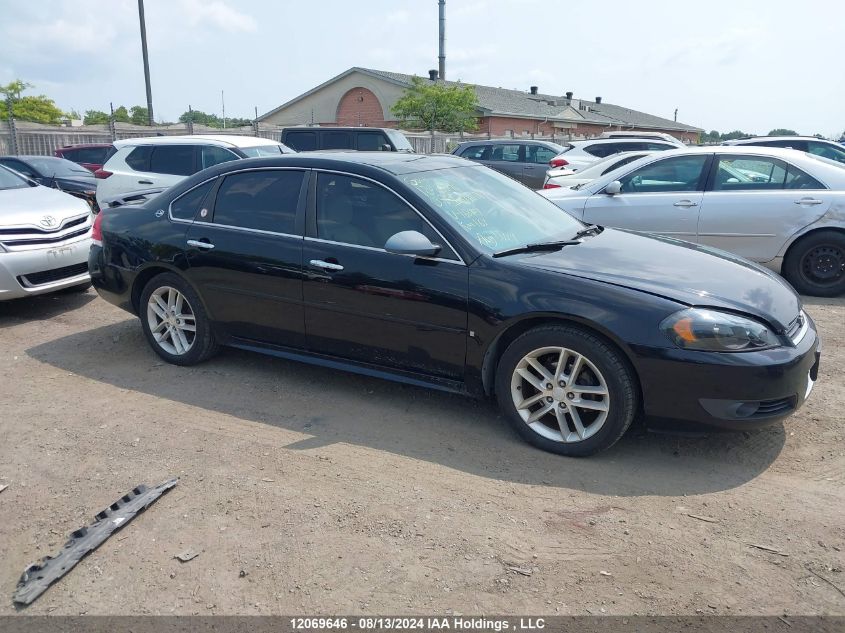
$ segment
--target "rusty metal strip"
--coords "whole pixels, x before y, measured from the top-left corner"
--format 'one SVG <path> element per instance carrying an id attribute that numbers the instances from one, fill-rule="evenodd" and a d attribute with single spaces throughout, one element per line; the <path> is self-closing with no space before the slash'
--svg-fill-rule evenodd
<path id="1" fill-rule="evenodd" d="M 17 585 L 13 600 L 17 605 L 28 605 L 41 595 L 50 585 L 65 575 L 85 556 L 97 548 L 114 533 L 123 527 L 136 516 L 177 484 L 178 479 L 173 478 L 149 490 L 143 483 L 96 515 L 93 524 L 73 531 L 69 539 L 60 552 L 53 556 L 46 556 L 40 562 L 31 564 L 23 573 Z"/>

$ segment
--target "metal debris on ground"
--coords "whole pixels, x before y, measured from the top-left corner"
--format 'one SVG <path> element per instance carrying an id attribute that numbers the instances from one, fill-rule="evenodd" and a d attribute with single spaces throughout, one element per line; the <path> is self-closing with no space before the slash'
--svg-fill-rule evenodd
<path id="1" fill-rule="evenodd" d="M 184 563 L 196 558 L 199 554 L 192 550 L 189 549 L 173 557 Z"/>
<path id="2" fill-rule="evenodd" d="M 46 556 L 40 562 L 30 565 L 23 573 L 17 585 L 13 600 L 18 605 L 29 605 L 44 592 L 53 583 L 65 575 L 85 556 L 97 548 L 114 533 L 122 528 L 136 516 L 177 484 L 179 478 L 173 478 L 151 489 L 142 484 L 96 515 L 93 524 L 80 528 L 71 533 L 68 541 L 59 553 L 54 556 Z"/>
<path id="3" fill-rule="evenodd" d="M 788 557 L 789 554 L 767 546 L 752 543 L 748 543 L 749 546 L 764 551 L 784 557 Z"/>
<path id="4" fill-rule="evenodd" d="M 0 493 L 1 493 L 6 489 L 8 488 L 8 485 L 3 484 L 1 485 L 0 486 Z"/>
<path id="5" fill-rule="evenodd" d="M 508 566 L 507 569 L 509 570 L 525 576 L 531 576 L 533 572 L 531 569 L 515 566 Z"/>
<path id="6" fill-rule="evenodd" d="M 712 517 L 700 515 L 692 514 L 688 513 L 686 516 L 705 522 L 712 523 L 717 523 L 720 521 L 717 519 Z"/>

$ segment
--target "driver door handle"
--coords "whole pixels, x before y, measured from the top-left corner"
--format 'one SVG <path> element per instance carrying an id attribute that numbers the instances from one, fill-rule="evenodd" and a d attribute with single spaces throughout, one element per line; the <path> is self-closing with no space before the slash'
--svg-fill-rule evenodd
<path id="1" fill-rule="evenodd" d="M 138 180 L 138 183 L 141 184 L 154 184 L 153 181 L 149 180 Z"/>
<path id="2" fill-rule="evenodd" d="M 331 271 L 339 272 L 344 270 L 344 267 L 341 265 L 333 263 L 320 260 L 310 260 L 310 265 L 324 270 Z"/>
<path id="3" fill-rule="evenodd" d="M 794 201 L 795 204 L 800 205 L 818 205 L 823 203 L 823 200 L 807 197 L 805 197 Z"/>
<path id="4" fill-rule="evenodd" d="M 195 240 L 187 240 L 187 245 L 203 249 L 209 250 L 214 248 L 214 245 L 209 242 L 205 241 Z"/>
<path id="5" fill-rule="evenodd" d="M 685 199 L 675 202 L 673 206 L 683 208 L 689 208 L 698 206 L 698 203 L 690 200 Z"/>

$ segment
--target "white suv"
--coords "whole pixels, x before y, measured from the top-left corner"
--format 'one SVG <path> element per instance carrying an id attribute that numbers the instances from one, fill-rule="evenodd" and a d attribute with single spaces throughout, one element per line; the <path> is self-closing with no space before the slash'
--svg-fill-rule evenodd
<path id="1" fill-rule="evenodd" d="M 661 140 L 647 139 L 608 138 L 578 141 L 573 141 L 566 143 L 567 149 L 563 152 L 549 161 L 549 165 L 553 168 L 565 168 L 577 171 L 601 159 L 617 153 L 631 151 L 659 151 L 677 149 L 685 147 L 679 140 L 673 142 Z"/>
<path id="2" fill-rule="evenodd" d="M 827 158 L 845 164 L 845 147 L 838 143 L 824 139 L 813 137 L 789 136 L 775 136 L 771 137 L 752 137 L 725 141 L 722 145 L 746 145 L 768 147 L 788 148 Z"/>
<path id="3" fill-rule="evenodd" d="M 116 151 L 95 175 L 99 180 L 96 197 L 101 208 L 108 208 L 108 202 L 133 191 L 166 188 L 199 171 L 217 164 L 238 159 L 278 155 L 294 151 L 275 141 L 258 137 L 230 135 L 190 135 L 186 136 L 166 136 L 128 139 L 114 142 Z"/>

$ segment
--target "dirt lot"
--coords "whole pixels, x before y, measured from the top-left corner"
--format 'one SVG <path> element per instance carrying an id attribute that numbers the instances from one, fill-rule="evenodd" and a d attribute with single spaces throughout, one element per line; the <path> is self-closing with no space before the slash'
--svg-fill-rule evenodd
<path id="1" fill-rule="evenodd" d="M 820 379 L 809 403 L 791 420 L 760 432 L 689 438 L 631 432 L 611 451 L 587 460 L 565 459 L 527 447 L 511 432 L 492 404 L 230 350 L 199 367 L 186 369 L 163 364 L 146 345 L 136 320 L 89 293 L 0 304 L 0 485 L 9 485 L 0 497 L 0 614 L 13 613 L 11 598 L 18 576 L 28 563 L 59 549 L 70 531 L 91 521 L 92 515 L 141 482 L 154 484 L 179 475 L 180 485 L 108 541 L 25 611 L 32 614 L 255 614 L 332 613 L 693 614 L 845 614 L 845 372 L 845 299 L 807 301 L 825 339 Z M 174 556 L 191 547 L 200 555 L 182 564 Z"/>

